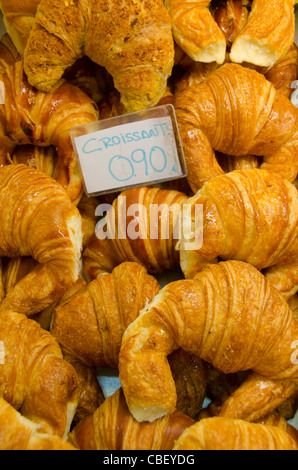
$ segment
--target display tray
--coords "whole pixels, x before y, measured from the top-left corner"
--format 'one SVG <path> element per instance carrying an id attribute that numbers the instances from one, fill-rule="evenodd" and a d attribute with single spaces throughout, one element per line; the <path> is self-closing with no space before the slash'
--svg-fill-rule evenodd
<path id="1" fill-rule="evenodd" d="M 107 398 L 120 388 L 121 385 L 119 380 L 118 373 L 117 369 L 107 368 L 97 368 L 97 377 L 100 384 L 105 397 Z M 182 279 L 184 274 L 178 269 L 174 269 L 164 273 L 156 277 L 161 287 L 172 281 Z M 298 4 L 295 8 L 296 12 L 296 26 L 295 41 L 298 45 Z M 3 17 L 0 11 L 0 33 L 1 37 L 6 31 L 3 22 Z M 288 422 L 298 430 L 298 411 L 293 419 Z M 205 406 L 208 404 L 208 400 L 206 400 L 203 406 Z"/>

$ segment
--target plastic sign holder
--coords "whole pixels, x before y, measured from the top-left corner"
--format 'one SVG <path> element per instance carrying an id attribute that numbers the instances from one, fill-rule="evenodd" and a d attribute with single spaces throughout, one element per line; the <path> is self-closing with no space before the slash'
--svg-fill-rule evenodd
<path id="1" fill-rule="evenodd" d="M 174 109 L 172 105 L 169 104 L 141 111 L 127 114 L 76 127 L 70 130 L 73 145 L 82 177 L 85 191 L 88 196 L 96 196 L 138 186 L 156 184 L 187 176 L 187 168 L 185 160 Z"/>

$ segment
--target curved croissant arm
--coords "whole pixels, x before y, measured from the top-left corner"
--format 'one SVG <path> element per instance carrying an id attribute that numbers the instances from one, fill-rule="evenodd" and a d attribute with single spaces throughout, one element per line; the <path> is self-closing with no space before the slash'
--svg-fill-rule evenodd
<path id="1" fill-rule="evenodd" d="M 117 367 L 121 341 L 124 330 L 138 315 L 139 311 L 145 307 L 159 291 L 159 284 L 153 276 L 148 275 L 144 267 L 136 263 L 127 262 L 119 265 L 110 273 L 103 274 L 58 305 L 54 310 L 51 328 L 51 332 L 65 351 L 73 357 L 78 359 L 88 366 L 104 366 Z"/>
<path id="2" fill-rule="evenodd" d="M 1 311 L 0 318 L 0 338 L 3 345 L 4 359 L 0 365 L 0 395 L 24 416 L 41 425 L 41 431 L 66 437 L 69 431 L 71 422 L 75 412 L 78 400 L 77 391 L 78 378 L 75 370 L 68 362 L 64 360 L 58 343 L 49 332 L 42 329 L 38 323 L 21 314 L 16 313 L 11 310 Z"/>
<path id="3" fill-rule="evenodd" d="M 123 104 L 128 113 L 153 106 L 157 103 L 165 92 L 167 80 L 171 73 L 174 61 L 174 46 L 169 15 L 161 0 L 152 0 L 148 2 L 134 1 L 127 1 L 116 2 L 104 0 L 96 0 L 72 2 L 67 3 L 63 0 L 56 0 L 49 3 L 45 0 L 41 0 L 36 15 L 36 23 L 31 32 L 24 53 L 24 65 L 29 82 L 41 91 L 49 91 L 62 76 L 67 67 L 71 66 L 76 60 L 85 55 L 97 64 L 104 67 L 113 78 L 116 89 L 120 92 Z"/>
<path id="4" fill-rule="evenodd" d="M 182 50 L 186 52 L 189 57 L 198 62 L 203 62 L 207 63 L 214 62 L 221 64 L 224 62 L 226 51 L 226 41 L 223 33 L 215 21 L 208 7 L 211 1 L 193 0 L 186 0 L 182 1 L 178 0 L 165 0 L 165 5 L 169 12 L 172 25 L 173 36 L 176 42 Z"/>
<path id="5" fill-rule="evenodd" d="M 285 431 L 275 426 L 267 425 L 259 423 L 249 423 L 243 420 L 232 419 L 220 417 L 213 417 L 204 419 L 187 428 L 176 441 L 173 450 L 179 451 L 186 450 L 298 450 L 298 444 L 294 437 Z"/>
<path id="6" fill-rule="evenodd" d="M 287 300 L 289 299 L 298 292 L 298 259 L 296 262 L 288 264 L 284 266 L 276 266 L 268 268 L 264 271 L 264 275 L 269 279 L 271 283 L 285 298 Z"/>
<path id="7" fill-rule="evenodd" d="M 176 404 L 176 391 L 167 357 L 173 350 L 179 347 L 197 355 L 225 373 L 233 373 L 238 371 L 251 369 L 264 376 L 281 380 L 288 379 L 297 382 L 298 366 L 292 363 L 292 343 L 297 337 L 297 323 L 293 321 L 291 310 L 286 302 L 259 271 L 247 263 L 236 261 L 227 261 L 214 265 L 210 265 L 197 275 L 195 279 L 178 281 L 168 284 L 140 314 L 138 318 L 126 329 L 122 341 L 119 357 L 119 375 L 124 394 L 130 411 L 138 421 L 151 421 L 172 412 Z"/>
<path id="8" fill-rule="evenodd" d="M 105 220 L 105 225 L 97 227 L 96 234 L 92 237 L 83 254 L 83 266 L 84 272 L 88 279 L 93 279 L 103 272 L 110 271 L 118 264 L 125 261 L 133 261 L 143 265 L 151 273 L 156 273 L 179 265 L 179 252 L 175 249 L 180 236 L 180 222 L 181 210 L 187 202 L 188 197 L 180 191 L 164 189 L 156 187 L 139 187 L 124 191 L 114 200 L 111 206 L 106 208 L 108 210 Z"/>
<path id="9" fill-rule="evenodd" d="M 1 396 L 0 401 L 0 417 L 1 425 L 0 450 L 76 450 L 74 446 L 59 436 L 42 433 L 39 429 L 39 425 L 24 417 L 7 402 Z"/>
<path id="10" fill-rule="evenodd" d="M 253 372 L 247 378 L 230 397 L 228 397 L 222 405 L 219 411 L 220 416 L 238 419 L 243 419 L 250 422 L 259 420 L 275 409 L 279 406 L 295 393 L 298 389 L 297 383 L 290 381 L 280 381 L 265 377 Z"/>
<path id="11" fill-rule="evenodd" d="M 298 110 L 288 98 L 277 92 L 272 84 L 260 73 L 240 65 L 227 63 L 218 69 L 202 83 L 194 84 L 175 96 L 175 108 L 187 165 L 189 170 L 188 181 L 194 193 L 201 188 L 204 182 L 224 172 L 217 162 L 214 151 L 235 156 L 254 155 L 264 157 L 260 168 L 270 170 L 279 174 L 284 178 L 293 182 L 298 172 L 297 150 L 298 138 L 297 128 Z"/>
<path id="12" fill-rule="evenodd" d="M 41 172 L 25 165 L 6 165 L 0 169 L 0 256 L 8 257 L 31 256 L 38 264 L 9 291 L 0 306 L 0 310 L 11 308 L 21 313 L 29 315 L 39 312 L 59 299 L 64 293 L 79 277 L 82 243 L 81 218 L 78 209 L 73 205 L 64 189 L 53 179 Z"/>
<path id="13" fill-rule="evenodd" d="M 182 413 L 175 411 L 171 414 L 152 423 L 138 423 L 133 417 L 128 410 L 122 390 L 120 389 L 110 397 L 90 416 L 77 425 L 71 432 L 69 436 L 69 441 L 80 450 L 171 450 L 175 441 L 187 427 L 193 424 L 195 421 Z"/>
<path id="14" fill-rule="evenodd" d="M 231 60 L 238 63 L 247 62 L 257 65 L 270 67 L 285 54 L 294 41 L 295 29 L 295 23 L 294 0 L 254 0 L 252 4 L 251 12 L 246 24 L 233 43 L 231 49 Z"/>
<path id="15" fill-rule="evenodd" d="M 25 46 L 29 37 L 30 32 L 35 23 L 35 14 L 40 0 L 0 0 L 0 8 L 3 14 L 3 19 L 6 30 L 12 39 L 20 55 L 23 55 Z"/>
<path id="16" fill-rule="evenodd" d="M 69 132 L 72 127 L 96 121 L 98 117 L 98 111 L 94 102 L 82 91 L 77 87 L 68 83 L 64 80 L 59 81 L 50 93 L 39 92 L 28 84 L 23 68 L 22 62 L 17 62 L 9 68 L 0 77 L 4 84 L 5 104 L 0 106 L 0 165 L 7 164 L 7 154 L 11 155 L 16 146 L 30 144 L 38 146 L 54 146 L 57 150 L 58 160 L 53 177 L 66 189 L 72 201 L 76 204 L 82 195 L 83 189 L 82 179 L 76 162 L 76 158 Z"/>
<path id="17" fill-rule="evenodd" d="M 270 266 L 285 266 L 285 270 L 289 270 L 289 265 L 296 263 L 298 246 L 297 230 L 298 212 L 298 193 L 294 185 L 284 180 L 277 174 L 261 169 L 234 171 L 212 179 L 204 184 L 197 194 L 188 200 L 191 207 L 190 211 L 194 222 L 190 234 L 187 230 L 182 231 L 180 247 L 180 264 L 185 277 L 192 277 L 207 263 L 216 262 L 219 257 L 224 260 L 233 259 L 245 261 L 261 270 Z M 196 248 L 194 242 L 195 233 L 199 231 L 203 234 L 202 245 Z M 202 207 L 203 221 L 195 217 L 196 207 Z"/>

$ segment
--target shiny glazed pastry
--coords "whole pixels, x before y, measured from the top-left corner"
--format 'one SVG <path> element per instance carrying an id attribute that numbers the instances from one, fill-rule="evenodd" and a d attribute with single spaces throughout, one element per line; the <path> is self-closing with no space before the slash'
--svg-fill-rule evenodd
<path id="1" fill-rule="evenodd" d="M 171 450 L 175 441 L 187 427 L 193 424 L 194 420 L 180 412 L 175 411 L 171 414 L 152 423 L 138 423 L 133 417 L 128 410 L 122 390 L 120 389 L 111 396 L 91 415 L 77 425 L 71 432 L 69 438 L 70 443 L 80 450 Z"/>
<path id="2" fill-rule="evenodd" d="M 176 441 L 173 450 L 270 450 L 298 450 L 298 444 L 291 435 L 275 426 L 271 426 L 258 423 L 249 423 L 243 420 L 235 420 L 226 418 L 214 417 L 202 420 L 187 428 Z"/>
<path id="3" fill-rule="evenodd" d="M 298 110 L 288 98 L 278 93 L 272 84 L 261 74 L 253 70 L 234 64 L 225 64 L 217 70 L 204 82 L 187 87 L 183 92 L 175 94 L 175 109 L 187 164 L 189 172 L 188 181 L 194 193 L 201 188 L 204 182 L 214 177 L 224 173 L 216 159 L 214 151 L 235 156 L 256 155 L 264 157 L 260 169 L 266 169 L 279 174 L 284 178 L 292 182 L 296 179 L 298 168 L 297 150 L 298 138 L 297 130 Z"/>
<path id="4" fill-rule="evenodd" d="M 247 262 L 261 270 L 272 265 L 271 278 L 275 269 L 279 270 L 282 264 L 289 272 L 292 265 L 293 285 L 290 281 L 287 290 L 294 290 L 297 285 L 295 281 L 295 263 L 297 259 L 298 243 L 297 233 L 298 227 L 298 193 L 294 185 L 284 180 L 278 175 L 266 170 L 250 169 L 251 170 L 235 171 L 214 178 L 205 183 L 195 196 L 189 198 L 188 202 L 192 207 L 191 211 L 193 223 L 192 231 L 188 230 L 182 231 L 180 247 L 180 264 L 185 277 L 192 277 L 207 263 L 217 262 L 220 258 L 226 260 L 237 259 Z M 202 221 L 194 219 L 196 207 L 202 207 L 203 212 Z M 202 243 L 196 245 L 196 230 L 202 233 Z"/>
<path id="5" fill-rule="evenodd" d="M 78 401 L 78 378 L 75 370 L 63 357 L 60 346 L 50 333 L 41 328 L 37 322 L 11 310 L 1 311 L 0 318 L 0 339 L 4 349 L 4 363 L 0 365 L 0 395 L 4 399 L 24 416 L 38 424 L 40 432 L 57 435 L 66 438 L 70 429 L 71 423 L 75 413 Z"/>
<path id="6" fill-rule="evenodd" d="M 167 414 L 175 409 L 176 399 L 175 387 L 167 357 L 175 348 L 180 347 L 200 357 L 225 373 L 232 373 L 251 369 L 260 374 L 278 380 L 290 380 L 297 383 L 298 366 L 292 363 L 292 343 L 297 337 L 297 323 L 293 320 L 291 311 L 286 301 L 261 273 L 254 267 L 241 261 L 228 261 L 208 266 L 193 279 L 184 280 L 173 282 L 164 287 L 148 306 L 140 313 L 138 317 L 126 330 L 123 337 L 119 357 L 119 376 L 128 407 L 135 418 L 139 421 L 150 421 Z"/>
<path id="7" fill-rule="evenodd" d="M 81 198 L 83 191 L 82 178 L 77 165 L 76 158 L 69 132 L 72 127 L 96 121 L 98 117 L 98 111 L 94 102 L 82 91 L 77 87 L 68 83 L 64 80 L 59 81 L 50 93 L 39 92 L 28 84 L 23 68 L 23 63 L 19 61 L 5 71 L 0 78 L 4 84 L 5 104 L 0 106 L 0 165 L 8 164 L 7 156 L 12 154 L 17 145 L 32 144 L 38 146 L 53 146 L 57 149 L 58 160 L 53 177 L 66 189 L 73 203 L 77 203 Z"/>
<path id="8" fill-rule="evenodd" d="M 125 261 L 133 261 L 142 265 L 151 273 L 158 273 L 179 265 L 179 252 L 175 249 L 180 236 L 180 221 L 181 209 L 187 202 L 188 197 L 183 192 L 156 187 L 139 187 L 126 190 L 115 198 L 105 217 L 104 224 L 97 226 L 96 234 L 94 234 L 83 253 L 83 270 L 88 280 L 94 279 L 102 272 L 110 271 L 117 265 Z M 137 238 L 130 235 L 130 231 L 140 234 Z M 129 209 L 140 208 L 135 214 Z"/>
<path id="9" fill-rule="evenodd" d="M 120 92 L 123 104 L 128 113 L 155 105 L 165 92 L 167 81 L 172 71 L 174 56 L 174 46 L 169 15 L 161 0 L 151 0 L 147 2 L 128 0 L 114 3 L 110 0 L 67 2 L 60 0 L 51 1 L 41 0 L 36 15 L 36 23 L 31 32 L 24 53 L 24 67 L 30 84 L 43 91 L 50 91 L 62 76 L 67 67 L 71 66 L 76 60 L 85 55 L 97 64 L 104 67 L 113 78 L 116 89 Z"/>
<path id="10" fill-rule="evenodd" d="M 37 266 L 21 279 L 8 293 L 0 305 L 0 310 L 11 308 L 20 313 L 31 315 L 39 312 L 59 299 L 66 291 L 79 277 L 82 242 L 81 216 L 78 210 L 71 202 L 66 192 L 54 179 L 35 169 L 22 164 L 17 165 L 11 164 L 0 168 L 0 256 L 9 258 L 30 256 L 37 262 Z"/>
<path id="11" fill-rule="evenodd" d="M 71 444 L 57 435 L 44 433 L 39 429 L 39 425 L 28 419 L 23 416 L 8 403 L 4 399 L 0 397 L 0 450 L 76 450 Z"/>

